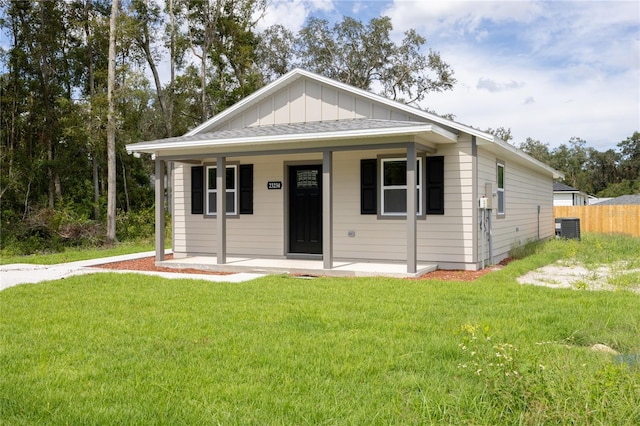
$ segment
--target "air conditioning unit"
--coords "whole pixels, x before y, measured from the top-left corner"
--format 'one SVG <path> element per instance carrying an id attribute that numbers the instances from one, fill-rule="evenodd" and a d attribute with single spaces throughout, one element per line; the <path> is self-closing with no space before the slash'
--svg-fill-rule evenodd
<path id="1" fill-rule="evenodd" d="M 555 218 L 555 229 L 556 237 L 560 238 L 571 239 L 576 239 L 580 240 L 580 218 Z"/>

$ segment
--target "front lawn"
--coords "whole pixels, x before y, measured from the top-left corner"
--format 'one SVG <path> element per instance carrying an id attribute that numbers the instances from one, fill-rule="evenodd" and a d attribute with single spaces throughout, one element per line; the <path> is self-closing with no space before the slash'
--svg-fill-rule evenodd
<path id="1" fill-rule="evenodd" d="M 219 284 L 189 280 L 168 280 L 136 275 L 96 274 L 36 285 L 24 285 L 0 291 L 0 416 L 6 424 L 516 424 L 640 424 L 640 313 L 640 295 L 625 291 L 603 292 L 549 289 L 515 284 L 514 276 L 538 263 L 544 263 L 552 250 L 565 250 L 562 242 L 471 283 L 391 279 L 301 278 L 273 276 L 241 284 Z M 620 351 L 620 358 L 588 349 L 597 342 Z"/>

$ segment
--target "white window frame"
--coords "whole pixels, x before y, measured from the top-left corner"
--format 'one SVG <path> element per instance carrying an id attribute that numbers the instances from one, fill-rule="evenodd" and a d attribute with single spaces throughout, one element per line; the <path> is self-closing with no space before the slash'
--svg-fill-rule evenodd
<path id="1" fill-rule="evenodd" d="M 393 158 L 381 158 L 380 161 L 380 215 L 385 216 L 406 217 L 406 204 L 404 212 L 385 212 L 385 192 L 389 190 L 408 190 L 406 185 L 385 185 L 384 172 L 385 174 L 385 163 L 403 161 L 406 163 L 406 157 L 397 157 Z M 418 198 L 417 215 L 422 217 L 424 193 L 422 184 L 423 178 L 423 157 L 417 157 L 417 163 L 416 188 L 418 191 L 419 196 Z"/>
<path id="2" fill-rule="evenodd" d="M 229 207 L 227 204 L 227 216 L 234 216 L 238 215 L 238 164 L 228 164 L 225 169 L 233 169 L 233 188 L 226 188 L 225 194 L 228 193 L 233 193 L 233 209 L 229 211 Z M 217 216 L 216 206 L 211 206 L 209 194 L 217 194 L 218 190 L 217 189 L 210 189 L 210 184 L 209 179 L 210 175 L 209 170 L 214 169 L 218 170 L 216 165 L 206 166 L 206 180 L 205 184 L 206 192 L 206 207 L 205 214 L 208 216 Z M 227 186 L 229 186 L 229 182 L 227 182 Z"/>
<path id="3" fill-rule="evenodd" d="M 499 161 L 495 164 L 497 165 L 496 174 L 496 188 L 497 193 L 496 208 L 496 213 L 500 216 L 504 216 L 506 212 L 505 185 L 506 181 L 506 170 L 504 162 Z M 502 170 L 502 187 L 500 187 L 500 170 Z"/>

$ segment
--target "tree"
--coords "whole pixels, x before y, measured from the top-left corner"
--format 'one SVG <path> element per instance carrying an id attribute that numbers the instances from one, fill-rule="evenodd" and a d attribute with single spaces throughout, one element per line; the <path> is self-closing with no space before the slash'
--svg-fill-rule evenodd
<path id="1" fill-rule="evenodd" d="M 266 7 L 266 0 L 175 0 L 176 12 L 185 23 L 186 31 L 181 40 L 186 40 L 193 56 L 197 58 L 199 63 L 200 96 L 198 101 L 200 110 L 199 121 L 204 121 L 211 115 L 220 111 L 262 85 L 262 81 L 254 64 L 256 40 L 253 33 L 256 23 L 254 15 L 260 16 Z"/>
<path id="2" fill-rule="evenodd" d="M 409 30 L 400 44 L 393 43 L 390 36 L 392 25 L 389 17 L 374 18 L 366 25 L 350 17 L 346 17 L 331 28 L 327 20 L 310 18 L 298 34 L 295 47 L 296 64 L 317 73 L 365 90 L 372 91 L 375 82 L 382 87 L 381 95 L 391 99 L 411 104 L 421 102 L 428 93 L 450 90 L 456 81 L 449 65 L 442 60 L 439 53 L 431 50 L 425 55 L 421 53 L 426 40 L 413 29 Z M 286 63 L 286 57 L 280 54 L 280 64 Z M 273 59 L 271 63 L 279 63 Z"/>
<path id="3" fill-rule="evenodd" d="M 638 182 L 640 179 L 640 132 L 636 131 L 631 136 L 617 144 L 621 151 L 621 161 L 620 165 L 622 178 L 632 181 Z"/>
<path id="4" fill-rule="evenodd" d="M 115 85 L 116 59 L 116 37 L 118 10 L 118 0 L 112 0 L 109 34 L 108 76 L 107 89 L 107 101 L 108 105 L 107 122 L 107 143 L 108 173 L 108 189 L 107 212 L 107 233 L 106 237 L 108 242 L 114 242 L 116 238 L 116 156 L 115 139 L 116 127 L 114 89 Z"/>
<path id="5" fill-rule="evenodd" d="M 512 140 L 513 138 L 510 127 L 508 128 L 500 127 L 496 129 L 488 128 L 486 132 L 498 137 L 502 140 L 508 142 Z"/>
<path id="6" fill-rule="evenodd" d="M 532 157 L 546 164 L 551 164 L 551 154 L 549 150 L 549 145 L 533 139 L 528 137 L 525 141 L 519 145 L 519 149 L 520 149 Z"/>
<path id="7" fill-rule="evenodd" d="M 292 69 L 294 58 L 293 53 L 295 38 L 293 33 L 280 24 L 276 24 L 268 28 L 259 35 L 258 42 L 256 49 L 256 64 L 265 82 L 270 82 L 285 74 Z"/>
<path id="8" fill-rule="evenodd" d="M 161 83 L 157 64 L 160 62 L 161 58 L 154 50 L 153 41 L 156 38 L 163 23 L 160 8 L 157 4 L 146 0 L 133 0 L 130 4 L 129 28 L 131 32 L 131 36 L 137 46 L 141 51 L 152 74 L 155 86 L 158 103 L 161 113 L 165 131 L 164 137 L 172 137 L 172 121 L 171 110 L 172 94 L 169 90 L 169 100 L 166 99 L 165 92 Z M 168 60 L 173 67 L 174 60 L 173 56 Z M 170 36 L 173 37 L 173 29 L 171 28 Z M 172 83 L 168 87 L 172 89 Z"/>

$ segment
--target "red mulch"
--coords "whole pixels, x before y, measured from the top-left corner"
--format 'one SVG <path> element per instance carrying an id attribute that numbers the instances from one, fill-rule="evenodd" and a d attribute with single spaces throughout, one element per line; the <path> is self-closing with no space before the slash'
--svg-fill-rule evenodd
<path id="1" fill-rule="evenodd" d="M 148 257 L 140 259 L 109 263 L 96 266 L 103 269 L 125 270 L 151 271 L 162 272 L 175 272 L 191 274 L 228 275 L 231 273 L 209 271 L 192 268 L 184 269 L 161 267 L 155 266 L 155 257 Z M 471 282 L 486 274 L 499 269 L 509 263 L 513 259 L 507 258 L 498 265 L 475 271 L 451 270 L 437 270 L 422 276 L 416 279 L 452 280 Z M 173 255 L 166 255 L 165 260 L 173 259 Z"/>
<path id="2" fill-rule="evenodd" d="M 506 258 L 497 265 L 476 271 L 452 270 L 439 270 L 423 275 L 417 279 L 450 280 L 470 282 L 475 280 L 489 273 L 500 269 L 505 266 L 513 260 L 512 258 Z"/>
<path id="3" fill-rule="evenodd" d="M 96 266 L 96 267 L 105 269 L 122 270 L 143 271 L 166 272 L 196 274 L 219 275 L 229 275 L 230 273 L 196 269 L 192 268 L 181 269 L 175 268 L 161 267 L 155 266 L 155 257 L 146 257 L 139 259 L 108 263 Z M 165 255 L 165 260 L 173 259 L 173 254 Z"/>

